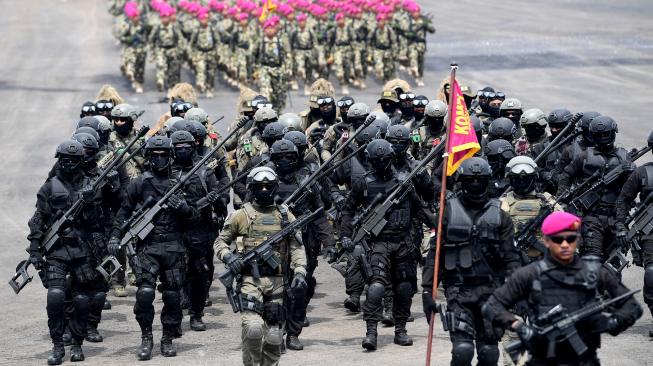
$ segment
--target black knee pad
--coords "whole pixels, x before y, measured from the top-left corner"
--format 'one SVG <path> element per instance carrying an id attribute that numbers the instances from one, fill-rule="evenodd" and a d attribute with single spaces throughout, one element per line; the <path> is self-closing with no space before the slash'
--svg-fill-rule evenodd
<path id="1" fill-rule="evenodd" d="M 653 264 L 651 264 L 646 267 L 644 275 L 644 288 L 649 291 L 653 291 Z"/>
<path id="2" fill-rule="evenodd" d="M 63 311 L 65 302 L 66 294 L 65 288 L 61 287 L 49 287 L 47 294 L 47 309 L 48 313 L 53 312 Z"/>
<path id="3" fill-rule="evenodd" d="M 88 313 L 90 309 L 91 300 L 89 296 L 87 294 L 79 293 L 74 296 L 73 297 L 73 302 L 75 309 L 75 311 L 81 314 Z"/>
<path id="4" fill-rule="evenodd" d="M 471 365 L 472 360 L 474 355 L 474 347 L 473 343 L 469 342 L 459 342 L 453 344 L 452 352 L 452 360 L 451 364 L 454 366 L 466 366 Z"/>
<path id="5" fill-rule="evenodd" d="M 94 293 L 91 299 L 91 303 L 93 307 L 97 307 L 98 306 L 103 307 L 106 299 L 106 292 L 100 291 Z"/>
<path id="6" fill-rule="evenodd" d="M 499 358 L 499 349 L 497 345 L 481 345 L 478 350 L 478 366 L 489 365 L 497 365 Z"/>
<path id="7" fill-rule="evenodd" d="M 372 304 L 381 305 L 384 296 L 385 290 L 385 286 L 381 283 L 377 282 L 373 282 L 368 288 L 367 295 L 367 301 Z"/>
<path id="8" fill-rule="evenodd" d="M 155 291 L 154 287 L 148 286 L 142 286 L 140 287 L 139 287 L 136 293 L 136 301 L 139 305 L 143 306 L 144 305 L 149 306 L 153 303 L 155 296 Z"/>

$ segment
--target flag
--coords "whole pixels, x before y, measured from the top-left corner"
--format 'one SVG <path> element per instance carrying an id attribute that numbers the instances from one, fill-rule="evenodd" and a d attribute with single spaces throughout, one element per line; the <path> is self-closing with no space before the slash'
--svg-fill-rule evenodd
<path id="1" fill-rule="evenodd" d="M 471 122 L 470 118 L 461 89 L 457 81 L 454 79 L 453 85 L 450 90 L 452 94 L 449 113 L 450 117 L 449 122 L 449 133 L 447 139 L 447 150 L 448 154 L 447 167 L 447 176 L 451 176 L 457 169 L 463 161 L 473 156 L 476 152 L 480 150 L 480 146 L 477 140 L 475 131 Z"/>
<path id="2" fill-rule="evenodd" d="M 263 3 L 261 15 L 259 16 L 259 20 L 260 22 L 264 22 L 268 17 L 276 8 L 276 4 L 272 3 L 272 0 L 263 0 Z"/>

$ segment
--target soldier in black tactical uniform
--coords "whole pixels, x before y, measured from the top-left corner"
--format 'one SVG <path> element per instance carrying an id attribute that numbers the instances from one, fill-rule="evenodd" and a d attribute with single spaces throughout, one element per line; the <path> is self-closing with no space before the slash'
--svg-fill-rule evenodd
<path id="1" fill-rule="evenodd" d="M 36 269 L 45 269 L 45 279 L 44 286 L 48 289 L 47 302 L 48 325 L 53 345 L 52 351 L 48 357 L 48 365 L 60 365 L 65 354 L 63 339 L 65 324 L 65 305 L 67 277 L 70 276 L 70 288 L 75 315 L 70 320 L 69 326 L 72 336 L 71 361 L 84 361 L 84 356 L 81 346 L 87 334 L 87 324 L 92 299 L 97 293 L 104 294 L 105 286 L 101 275 L 95 270 L 96 262 L 90 247 L 97 245 L 87 240 L 104 233 L 97 215 L 101 212 L 101 193 L 94 191 L 91 187 L 91 177 L 85 174 L 82 168 L 84 156 L 82 143 L 72 140 L 60 144 L 56 151 L 57 165 L 55 175 L 47 179 L 40 189 L 37 195 L 36 211 L 29 222 L 30 233 L 28 237 L 30 244 L 28 250 L 30 255 L 29 259 Z M 60 238 L 48 252 L 44 254 L 41 242 L 48 227 L 52 225 L 59 215 L 66 211 L 80 198 L 85 199 L 86 204 L 74 222 L 59 234 Z"/>
<path id="2" fill-rule="evenodd" d="M 183 196 L 178 193 L 168 200 L 168 209 L 160 214 L 152 222 L 154 227 L 149 236 L 142 242 L 137 243 L 136 250 L 142 268 L 135 268 L 137 290 L 134 311 L 142 333 L 142 342 L 137 353 L 139 360 L 149 360 L 152 354 L 153 342 L 152 325 L 154 318 L 154 305 L 155 289 L 157 278 L 161 279 L 163 307 L 161 317 L 163 332 L 161 340 L 161 354 L 166 357 L 176 356 L 176 350 L 172 342 L 173 338 L 181 336 L 178 331 L 182 320 L 182 314 L 180 294 L 184 281 L 184 263 L 185 249 L 181 235 L 191 219 L 198 216 L 197 208 L 189 205 Z M 147 141 L 146 152 L 150 170 L 132 180 L 126 190 L 121 209 L 116 216 L 109 244 L 109 251 L 115 255 L 118 251 L 123 234 L 121 227 L 137 208 L 145 203 L 148 198 L 159 200 L 174 185 L 178 178 L 172 171 L 173 149 L 171 138 L 160 136 L 154 136 Z M 195 190 L 189 181 L 184 190 L 188 191 Z M 204 189 L 198 186 L 197 190 Z"/>
<path id="3" fill-rule="evenodd" d="M 462 192 L 460 197 L 447 199 L 442 231 L 442 252 L 439 277 L 443 287 L 447 304 L 447 325 L 452 343 L 452 366 L 471 365 L 475 347 L 477 353 L 478 365 L 496 365 L 499 357 L 498 341 L 502 334 L 482 320 L 481 306 L 491 294 L 519 264 L 520 259 L 513 246 L 513 224 L 510 215 L 501 209 L 499 200 L 490 198 L 488 193 L 491 171 L 489 164 L 483 158 L 473 157 L 464 161 L 458 170 L 458 179 Z M 427 321 L 436 308 L 432 296 L 435 250 L 433 245 L 429 251 L 423 271 L 422 280 L 424 309 Z"/>
<path id="4" fill-rule="evenodd" d="M 552 194 L 556 194 L 556 190 L 560 191 L 558 186 L 560 177 L 555 170 L 557 161 L 565 147 L 559 149 L 552 151 L 543 159 L 537 162 L 540 168 L 540 184 L 543 190 Z M 549 129 L 551 134 L 544 142 L 534 145 L 532 149 L 532 158 L 535 159 L 542 151 L 546 149 L 562 130 L 569 124 L 573 117 L 572 113 L 566 109 L 557 109 L 550 112 L 547 118 Z"/>
<path id="5" fill-rule="evenodd" d="M 653 163 L 649 162 L 637 168 L 636 168 L 625 183 L 616 201 L 616 239 L 619 246 L 626 247 L 631 247 L 632 243 L 628 243 L 628 229 L 626 226 L 627 217 L 631 206 L 638 195 L 642 207 L 638 207 L 642 212 L 653 210 Z M 635 264 L 644 268 L 644 300 L 653 314 L 653 232 L 650 228 L 653 222 L 645 220 L 649 222 L 633 223 L 633 225 L 640 224 L 636 227 L 631 227 L 631 231 L 636 231 L 635 239 L 639 244 L 641 251 L 639 254 L 633 247 L 633 257 Z M 653 148 L 653 132 L 651 132 L 648 138 L 648 147 Z M 648 234 L 642 227 L 648 224 Z M 648 335 L 653 338 L 653 330 L 650 330 Z"/>
<path id="6" fill-rule="evenodd" d="M 625 149 L 616 147 L 614 144 L 618 130 L 617 124 L 610 116 L 599 116 L 592 120 L 589 127 L 592 140 L 596 146 L 589 148 L 577 156 L 562 172 L 559 180 L 558 195 L 566 191 L 573 183 L 581 183 L 597 171 L 601 172 L 601 178 L 612 169 L 622 166 L 624 173 L 610 185 L 601 187 L 596 192 L 599 197 L 597 201 L 583 210 L 584 218 L 581 233 L 583 240 L 580 250 L 581 255 L 594 255 L 605 260 L 615 247 L 615 236 L 617 232 L 615 217 L 615 206 L 617 198 L 628 175 L 635 169 Z"/>
<path id="7" fill-rule="evenodd" d="M 505 173 L 505 167 L 510 160 L 516 156 L 513 145 L 508 141 L 501 139 L 497 139 L 489 142 L 484 148 L 484 156 L 491 168 L 492 172 L 488 192 L 490 198 L 498 198 L 507 190 L 510 183 L 508 178 Z"/>
<path id="8" fill-rule="evenodd" d="M 489 126 L 488 131 L 487 140 L 491 141 L 499 139 L 503 139 L 513 144 L 517 136 L 517 129 L 514 123 L 509 119 L 505 117 L 500 117 L 493 120 Z"/>
<path id="9" fill-rule="evenodd" d="M 282 139 L 273 143 L 270 149 L 270 161 L 267 165 L 277 173 L 279 184 L 277 192 L 278 199 L 284 200 L 297 190 L 302 182 L 316 170 L 318 166 L 306 164 L 303 160 L 300 161 L 297 148 L 290 140 Z M 306 308 L 315 291 L 316 280 L 313 275 L 318 263 L 318 258 L 322 245 L 328 250 L 334 247 L 333 231 L 324 214 L 319 216 L 302 231 L 302 237 L 307 260 L 306 275 L 307 288 L 305 293 L 302 313 L 305 314 Z M 303 189 L 308 193 L 291 206 L 291 212 L 297 217 L 314 211 L 323 205 L 322 187 L 316 182 Z M 303 345 L 298 338 L 304 326 L 309 326 L 308 320 L 304 317 L 300 319 L 294 316 L 289 316 L 286 322 L 286 329 L 287 333 L 286 346 L 293 350 L 303 350 Z"/>
<path id="10" fill-rule="evenodd" d="M 605 316 L 601 314 L 581 321 L 574 326 L 579 339 L 588 349 L 579 354 L 572 346 L 571 338 L 561 337 L 552 340 L 540 335 L 530 326 L 534 323 L 539 326 L 549 325 L 546 314 L 552 309 L 560 305 L 564 306 L 564 311 L 570 313 L 597 302 L 601 296 L 607 293 L 611 299 L 628 291 L 611 270 L 601 266 L 600 258 L 593 256 L 580 257 L 576 252 L 577 242 L 579 238 L 580 218 L 565 212 L 555 212 L 547 217 L 542 225 L 544 244 L 549 250 L 543 259 L 516 270 L 506 283 L 495 291 L 484 306 L 482 311 L 487 321 L 506 329 L 515 330 L 531 355 L 526 365 L 601 365 L 595 352 L 600 345 L 600 332 L 607 332 L 615 336 L 632 325 L 642 314 L 642 309 L 634 298 L 624 299 L 611 308 L 609 315 Z M 531 317 L 528 325 L 509 311 L 519 302 L 526 302 Z"/>
<path id="11" fill-rule="evenodd" d="M 581 131 L 581 134 L 562 150 L 556 164 L 556 166 L 553 174 L 556 175 L 560 174 L 565 167 L 570 164 L 573 159 L 578 156 L 589 147 L 594 146 L 589 129 L 589 126 L 592 120 L 601 115 L 597 112 L 590 112 L 584 112 L 578 124 Z"/>
<path id="12" fill-rule="evenodd" d="M 368 243 L 370 248 L 369 259 L 372 273 L 363 310 L 367 328 L 366 336 L 362 343 L 363 348 L 374 351 L 377 347 L 377 326 L 382 316 L 384 291 L 388 282 L 392 281 L 394 297 L 393 310 L 395 321 L 395 332 L 394 343 L 404 346 L 412 346 L 412 340 L 406 333 L 406 323 L 410 313 L 416 273 L 413 257 L 411 251 L 410 233 L 412 226 L 412 219 L 421 212 L 421 202 L 412 186 L 405 199 L 391 208 L 387 216 L 388 221 L 378 236 L 369 238 Z M 400 181 L 400 177 L 392 166 L 394 155 L 391 143 L 378 139 L 369 143 L 366 148 L 367 159 L 372 169 L 363 178 L 353 182 L 350 197 L 345 204 L 342 215 L 341 232 L 341 241 L 344 248 L 354 247 L 352 239 L 354 232 L 352 221 L 356 213 L 370 205 L 377 195 L 387 196 Z"/>

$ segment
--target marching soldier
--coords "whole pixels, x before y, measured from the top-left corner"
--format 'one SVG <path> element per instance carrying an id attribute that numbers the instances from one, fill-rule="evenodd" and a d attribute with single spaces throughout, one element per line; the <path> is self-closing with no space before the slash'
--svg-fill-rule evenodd
<path id="1" fill-rule="evenodd" d="M 190 37 L 189 43 L 192 61 L 196 74 L 196 85 L 200 93 L 206 93 L 206 98 L 212 98 L 214 89 L 215 75 L 217 67 L 215 56 L 215 52 L 219 41 L 218 35 L 212 26 L 209 25 L 208 13 L 201 13 L 198 15 L 199 21 L 199 27 L 195 28 Z"/>
<path id="2" fill-rule="evenodd" d="M 158 91 L 164 91 L 164 88 L 171 88 L 180 82 L 182 57 L 183 53 L 186 48 L 186 41 L 174 19 L 175 12 L 174 8 L 167 6 L 162 6 L 159 12 L 161 19 L 161 23 L 153 28 L 149 35 L 148 42 L 151 46 L 155 57 L 157 69 L 156 74 L 156 83 Z"/>
<path id="3" fill-rule="evenodd" d="M 141 21 L 141 17 L 136 2 L 127 2 L 124 9 L 125 16 L 117 22 L 115 33 L 122 46 L 122 68 L 126 77 L 132 82 L 132 87 L 136 93 L 143 93 L 143 88 L 146 58 L 147 54 L 147 31 L 145 26 Z"/>

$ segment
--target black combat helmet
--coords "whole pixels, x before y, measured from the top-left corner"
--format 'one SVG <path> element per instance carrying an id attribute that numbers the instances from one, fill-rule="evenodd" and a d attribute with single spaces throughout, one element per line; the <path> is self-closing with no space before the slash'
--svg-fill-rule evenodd
<path id="1" fill-rule="evenodd" d="M 79 167 L 80 167 L 84 157 L 84 149 L 82 144 L 75 140 L 67 140 L 58 145 L 55 156 L 58 160 L 58 164 L 62 172 L 68 174 L 75 173 Z"/>
<path id="2" fill-rule="evenodd" d="M 298 151 L 299 159 L 302 160 L 305 153 L 308 148 L 308 140 L 305 134 L 300 131 L 290 131 L 286 132 L 283 138 L 290 141 L 297 147 Z"/>
<path id="3" fill-rule="evenodd" d="M 82 133 L 76 133 L 73 137 L 73 139 L 79 142 L 83 145 L 84 153 L 84 161 L 88 163 L 94 160 L 96 155 L 99 150 L 99 145 L 97 139 L 89 133 L 80 132 Z"/>
<path id="4" fill-rule="evenodd" d="M 493 120 L 490 125 L 488 131 L 488 140 L 490 141 L 498 139 L 503 139 L 512 142 L 516 136 L 517 130 L 515 124 L 509 119 L 504 117 L 500 117 Z"/>
<path id="5" fill-rule="evenodd" d="M 267 125 L 263 131 L 261 137 L 264 142 L 270 147 L 274 142 L 279 140 L 283 138 L 285 126 L 280 122 L 272 122 Z"/>
<path id="6" fill-rule="evenodd" d="M 391 164 L 394 157 L 394 151 L 391 144 L 387 141 L 382 139 L 376 139 L 367 144 L 366 150 L 366 157 L 372 168 L 377 174 L 386 174 L 391 168 Z"/>
<path id="7" fill-rule="evenodd" d="M 295 168 L 299 159 L 299 155 L 297 147 L 291 141 L 283 138 L 273 143 L 270 149 L 270 158 L 280 174 L 287 174 L 293 171 Z"/>
<path id="8" fill-rule="evenodd" d="M 395 158 L 400 159 L 405 157 L 407 151 L 410 144 L 410 132 L 408 128 L 402 124 L 396 124 L 398 125 L 393 125 L 388 128 L 385 138 L 387 141 L 391 143 L 395 154 Z"/>
<path id="9" fill-rule="evenodd" d="M 173 147 L 175 163 L 176 162 L 183 165 L 187 165 L 192 164 L 195 150 L 195 139 L 191 133 L 187 131 L 183 130 L 179 130 L 172 133 L 170 137 Z"/>
<path id="10" fill-rule="evenodd" d="M 590 135 L 593 142 L 598 149 L 602 151 L 609 151 L 613 149 L 618 129 L 617 123 L 611 117 L 605 116 L 597 116 L 590 122 L 589 131 Z"/>
<path id="11" fill-rule="evenodd" d="M 462 198 L 463 200 L 472 204 L 484 204 L 487 200 L 488 196 L 487 195 L 490 177 L 493 174 L 490 166 L 486 160 L 479 157 L 472 157 L 463 161 L 463 162 L 458 169 L 458 174 L 457 178 L 463 193 Z"/>
<path id="12" fill-rule="evenodd" d="M 145 150 L 148 161 L 153 172 L 160 173 L 167 171 L 170 165 L 173 146 L 172 145 L 172 141 L 169 137 L 157 135 L 149 138 L 146 144 Z"/>

